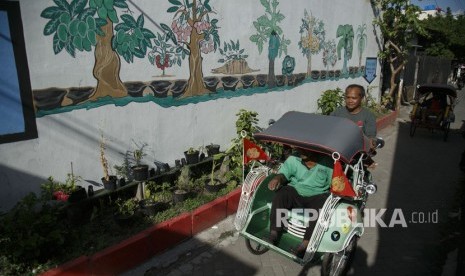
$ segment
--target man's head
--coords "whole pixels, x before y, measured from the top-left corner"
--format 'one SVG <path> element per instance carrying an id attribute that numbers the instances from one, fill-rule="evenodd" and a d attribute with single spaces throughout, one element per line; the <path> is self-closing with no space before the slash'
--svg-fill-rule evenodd
<path id="1" fill-rule="evenodd" d="M 365 95 L 365 90 L 362 85 L 352 84 L 346 88 L 345 93 L 345 101 L 346 107 L 349 112 L 354 114 L 358 113 L 361 109 L 361 104 L 363 99 Z"/>

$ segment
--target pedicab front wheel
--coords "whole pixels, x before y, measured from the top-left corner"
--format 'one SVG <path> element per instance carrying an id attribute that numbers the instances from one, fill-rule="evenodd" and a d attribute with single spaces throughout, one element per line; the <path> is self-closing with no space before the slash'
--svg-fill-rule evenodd
<path id="1" fill-rule="evenodd" d="M 270 249 L 265 246 L 252 240 L 246 238 L 245 241 L 247 249 L 253 254 L 256 255 L 261 255 L 267 252 Z"/>
<path id="2" fill-rule="evenodd" d="M 415 119 L 412 119 L 410 126 L 410 137 L 413 137 L 415 133 L 417 127 L 417 123 Z"/>
<path id="3" fill-rule="evenodd" d="M 358 238 L 357 236 L 353 236 L 347 247 L 343 250 L 339 252 L 335 253 L 325 253 L 323 257 L 322 268 L 321 276 L 337 276 L 346 275 L 349 269 L 357 246 L 357 242 Z"/>

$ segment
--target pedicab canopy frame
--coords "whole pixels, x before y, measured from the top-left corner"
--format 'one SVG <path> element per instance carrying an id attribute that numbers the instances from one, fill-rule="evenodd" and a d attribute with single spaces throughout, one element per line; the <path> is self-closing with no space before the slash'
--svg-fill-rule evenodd
<path id="1" fill-rule="evenodd" d="M 349 119 L 338 117 L 321 115 L 294 111 L 291 111 L 286 113 L 278 120 L 265 130 L 254 135 L 257 140 L 282 143 L 287 145 L 331 155 L 335 152 L 339 153 L 341 162 L 351 163 L 354 157 L 359 153 L 364 153 L 368 152 L 370 147 L 369 139 L 363 135 L 362 129 Z"/>
<path id="2" fill-rule="evenodd" d="M 456 88 L 452 86 L 445 84 L 424 84 L 419 86 L 417 90 L 419 97 L 431 92 L 436 92 L 441 94 L 445 94 L 451 97 L 456 98 L 457 96 Z"/>

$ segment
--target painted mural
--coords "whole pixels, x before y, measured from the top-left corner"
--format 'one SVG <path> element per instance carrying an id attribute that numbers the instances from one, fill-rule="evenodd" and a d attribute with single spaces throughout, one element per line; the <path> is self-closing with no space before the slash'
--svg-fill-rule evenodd
<path id="1" fill-rule="evenodd" d="M 360 22 L 356 32 L 351 24 L 338 23 L 336 33 L 327 33 L 325 20 L 312 15 L 317 12 L 305 9 L 300 16 L 301 24 L 296 27 L 284 24 L 286 17 L 292 14 L 284 14 L 277 0 L 255 0 L 259 16 L 250 21 L 249 42 L 230 33 L 222 33 L 222 24 L 234 24 L 236 13 L 214 8 L 221 3 L 217 0 L 163 0 L 169 3 L 168 9 L 158 12 L 167 14 L 162 18 L 171 18 L 165 22 L 159 22 L 156 15 L 149 15 L 131 0 L 55 0 L 39 14 L 48 21 L 43 28 L 43 35 L 53 41 L 53 51 L 55 55 L 66 54 L 78 60 L 80 52 L 93 52 L 95 59 L 93 74 L 96 80 L 96 86 L 60 88 L 54 87 L 34 90 L 34 100 L 37 116 L 70 111 L 79 108 L 95 108 L 105 104 L 125 105 L 131 102 L 150 102 L 167 107 L 273 91 L 288 90 L 303 83 L 363 77 L 364 69 L 362 62 L 363 54 L 367 46 L 366 23 Z M 134 63 L 137 58 L 151 63 L 157 75 L 152 80 L 126 81 L 120 79 L 121 62 Z M 204 58 L 208 55 L 215 55 L 218 66 L 204 65 Z M 296 60 L 303 57 L 306 61 L 306 70 L 296 71 Z M 268 64 L 266 68 L 254 65 L 253 61 L 266 58 Z M 188 78 L 178 77 L 177 71 L 188 66 Z M 288 35 L 298 33 L 301 40 L 291 41 Z M 320 67 L 311 66 L 315 58 L 321 58 Z M 351 63 L 355 39 L 357 59 Z M 258 57 L 251 57 L 250 52 L 258 53 Z M 254 44 L 255 49 L 249 47 Z"/>

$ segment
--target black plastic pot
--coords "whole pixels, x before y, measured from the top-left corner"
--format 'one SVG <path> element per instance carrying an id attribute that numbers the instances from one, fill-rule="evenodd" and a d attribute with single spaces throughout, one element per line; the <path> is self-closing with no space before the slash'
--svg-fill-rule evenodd
<path id="1" fill-rule="evenodd" d="M 73 203 L 80 201 L 87 198 L 87 194 L 86 190 L 82 187 L 78 186 L 75 191 L 73 191 L 70 195 L 68 199 L 68 202 Z"/>
<path id="2" fill-rule="evenodd" d="M 221 183 L 217 180 L 212 184 L 211 181 L 211 179 L 207 179 L 205 183 L 205 188 L 207 192 L 212 193 L 216 193 L 220 191 L 220 190 L 226 186 L 225 184 Z"/>
<path id="3" fill-rule="evenodd" d="M 187 199 L 188 195 L 188 192 L 184 190 L 175 190 L 173 194 L 173 200 L 175 204 L 182 202 Z"/>
<path id="4" fill-rule="evenodd" d="M 210 145 L 207 145 L 206 147 L 208 156 L 210 157 L 214 157 L 212 156 L 219 153 L 220 145 L 214 144 Z"/>
<path id="5" fill-rule="evenodd" d="M 139 165 L 131 167 L 133 174 L 134 180 L 139 181 L 144 181 L 148 179 L 148 165 Z"/>
<path id="6" fill-rule="evenodd" d="M 105 189 L 110 190 L 112 191 L 116 189 L 116 187 L 117 177 L 113 175 L 110 175 L 109 178 L 108 182 L 104 177 L 101 179 Z"/>
<path id="7" fill-rule="evenodd" d="M 195 164 L 199 162 L 199 151 L 197 150 L 192 153 L 188 153 L 188 151 L 185 151 L 184 154 L 188 165 L 189 164 Z"/>

